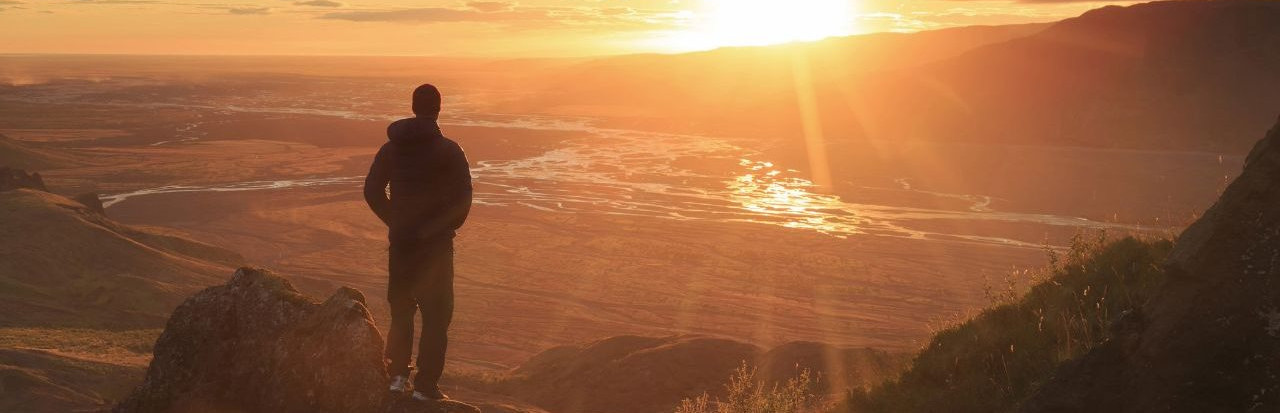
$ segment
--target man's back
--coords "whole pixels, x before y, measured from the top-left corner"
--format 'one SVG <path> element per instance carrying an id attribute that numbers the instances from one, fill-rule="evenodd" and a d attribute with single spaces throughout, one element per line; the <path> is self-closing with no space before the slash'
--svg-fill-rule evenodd
<path id="1" fill-rule="evenodd" d="M 443 136 L 434 120 L 425 118 L 409 118 L 394 122 L 388 128 L 388 140 L 378 152 L 366 181 L 364 195 L 371 208 L 389 227 L 391 240 L 452 238 L 454 231 L 462 225 L 468 214 L 472 196 L 471 178 L 465 154 L 457 144 Z M 389 183 L 390 197 L 385 191 Z"/>

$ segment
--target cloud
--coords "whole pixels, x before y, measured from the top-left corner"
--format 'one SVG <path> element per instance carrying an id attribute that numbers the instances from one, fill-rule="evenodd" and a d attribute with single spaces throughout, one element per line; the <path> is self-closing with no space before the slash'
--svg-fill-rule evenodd
<path id="1" fill-rule="evenodd" d="M 475 9 L 459 9 L 431 7 L 429 8 L 416 8 L 379 11 L 357 11 L 328 13 L 319 17 L 323 19 L 344 20 L 358 22 L 430 23 L 461 22 L 475 21 L 484 22 L 524 20 L 546 18 L 547 14 L 536 11 L 510 11 L 486 12 Z"/>
<path id="2" fill-rule="evenodd" d="M 246 8 L 230 8 L 226 10 L 231 14 L 240 15 L 261 15 L 270 14 L 272 9 L 269 7 L 262 7 L 258 8 L 248 7 Z"/>
<path id="3" fill-rule="evenodd" d="M 627 8 L 609 7 L 602 8 L 582 7 L 519 7 L 512 3 L 497 1 L 473 1 L 460 8 L 435 7 L 332 12 L 323 14 L 316 18 L 357 22 L 375 22 L 409 24 L 478 23 L 501 25 L 507 28 L 522 29 L 560 29 L 584 31 L 609 31 L 670 29 L 685 22 L 669 12 L 639 11 Z"/>
<path id="4" fill-rule="evenodd" d="M 344 7 L 344 4 L 340 2 L 328 0 L 311 0 L 309 1 L 298 1 L 293 4 L 297 5 L 319 7 Z"/>
<path id="5" fill-rule="evenodd" d="M 492 12 L 512 10 L 515 5 L 511 3 L 499 1 L 473 1 L 466 4 L 470 8 L 484 12 Z"/>
<path id="6" fill-rule="evenodd" d="M 89 4 L 151 4 L 160 3 L 160 1 L 152 0 L 77 0 L 76 3 Z"/>

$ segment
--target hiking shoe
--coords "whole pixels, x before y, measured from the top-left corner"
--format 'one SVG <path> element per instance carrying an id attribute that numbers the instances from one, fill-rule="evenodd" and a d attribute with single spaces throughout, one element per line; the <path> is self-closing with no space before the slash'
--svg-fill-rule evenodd
<path id="1" fill-rule="evenodd" d="M 431 389 L 425 391 L 419 390 L 414 391 L 412 395 L 413 399 L 418 401 L 439 400 L 444 400 L 450 398 L 440 391 L 438 387 L 437 388 Z"/>
<path id="2" fill-rule="evenodd" d="M 396 393 L 403 393 L 409 391 L 409 378 L 404 375 L 398 375 L 393 377 L 392 377 L 389 388 L 390 391 Z"/>

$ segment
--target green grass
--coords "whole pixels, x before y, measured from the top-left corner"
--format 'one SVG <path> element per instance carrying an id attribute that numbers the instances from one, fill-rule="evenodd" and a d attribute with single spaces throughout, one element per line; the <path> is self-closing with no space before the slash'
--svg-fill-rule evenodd
<path id="1" fill-rule="evenodd" d="M 162 331 L 158 329 L 124 330 L 120 331 L 71 328 L 0 328 L 0 349 L 13 349 L 18 348 L 44 350 L 82 359 L 112 364 L 145 366 L 149 361 L 154 343 Z"/>
<path id="2" fill-rule="evenodd" d="M 853 391 L 837 411 L 860 412 L 996 412 L 1012 410 L 1050 376 L 1061 363 L 1084 353 L 1107 339 L 1110 324 L 1126 312 L 1142 305 L 1165 280 L 1161 264 L 1172 246 L 1169 240 L 1141 240 L 1129 237 L 1110 242 L 1102 235 L 1090 241 L 1078 235 L 1066 254 L 1051 253 L 1050 264 L 1045 270 L 1020 274 L 1035 284 L 1025 295 L 1019 295 L 1018 278 L 1010 278 L 1001 289 L 987 289 L 993 304 L 972 319 L 939 331 L 913 361 L 910 369 L 897 378 L 874 388 Z"/>

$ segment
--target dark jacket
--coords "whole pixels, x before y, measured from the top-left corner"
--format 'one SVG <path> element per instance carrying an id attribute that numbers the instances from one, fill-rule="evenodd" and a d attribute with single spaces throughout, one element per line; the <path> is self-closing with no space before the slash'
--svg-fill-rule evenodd
<path id="1" fill-rule="evenodd" d="M 389 228 L 389 238 L 393 241 L 434 240 L 451 239 L 467 218 L 472 200 L 472 185 L 468 162 L 463 151 L 457 143 L 443 136 L 436 122 L 428 118 L 407 118 L 392 123 L 387 130 L 389 140 L 377 153 L 364 185 L 364 196 L 370 208 Z"/>

